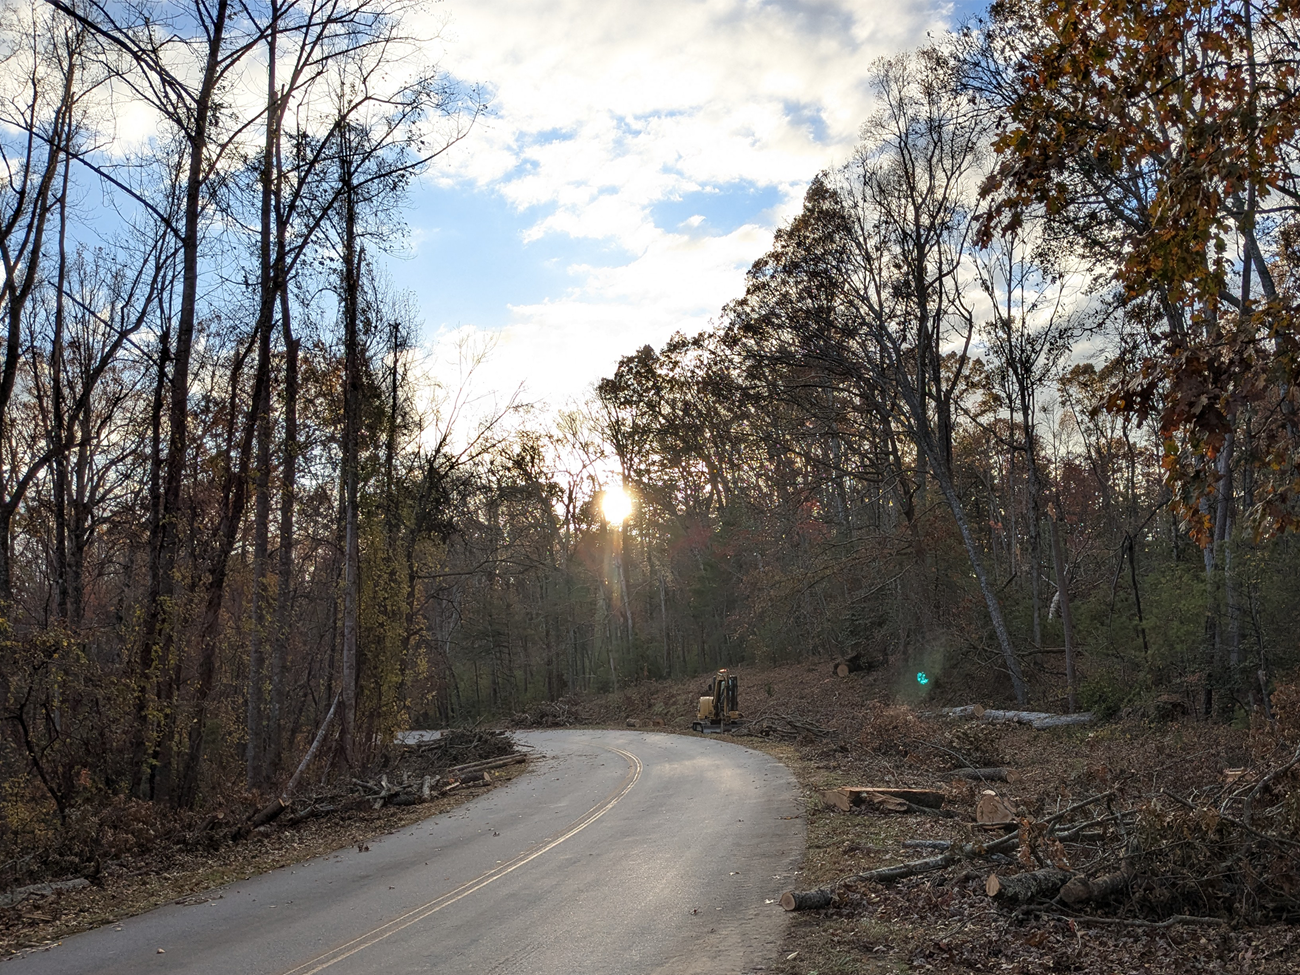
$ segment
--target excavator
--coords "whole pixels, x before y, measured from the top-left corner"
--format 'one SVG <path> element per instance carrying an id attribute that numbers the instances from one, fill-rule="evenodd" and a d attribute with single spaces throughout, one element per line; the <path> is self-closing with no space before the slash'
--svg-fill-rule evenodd
<path id="1" fill-rule="evenodd" d="M 692 730 L 702 733 L 725 733 L 731 728 L 744 722 L 743 716 L 738 708 L 738 677 L 721 668 L 713 677 L 700 698 L 697 719 L 691 724 Z"/>

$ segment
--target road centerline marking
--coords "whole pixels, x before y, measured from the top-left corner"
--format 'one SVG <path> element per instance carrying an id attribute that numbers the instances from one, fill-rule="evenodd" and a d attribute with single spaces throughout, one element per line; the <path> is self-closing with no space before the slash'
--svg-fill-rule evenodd
<path id="1" fill-rule="evenodd" d="M 622 756 L 629 764 L 629 772 L 614 790 L 554 839 L 545 839 L 535 847 L 463 884 L 459 887 L 401 915 L 342 945 L 338 946 L 286 971 L 281 975 L 314 975 L 455 903 L 467 896 L 534 860 L 583 830 L 602 817 L 630 792 L 641 776 L 643 768 L 641 761 L 630 752 L 608 746 L 596 745 Z"/>

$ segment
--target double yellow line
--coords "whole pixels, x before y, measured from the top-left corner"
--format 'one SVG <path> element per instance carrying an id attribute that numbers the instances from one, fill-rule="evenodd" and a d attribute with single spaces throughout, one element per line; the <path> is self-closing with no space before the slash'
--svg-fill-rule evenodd
<path id="1" fill-rule="evenodd" d="M 391 920 L 352 940 L 287 971 L 282 975 L 316 975 L 328 968 L 449 906 L 530 862 L 577 834 L 603 816 L 632 789 L 642 774 L 642 764 L 636 756 L 617 748 L 606 748 L 622 756 L 629 764 L 628 774 L 608 796 L 573 823 L 559 836 L 535 847 L 427 903 Z"/>

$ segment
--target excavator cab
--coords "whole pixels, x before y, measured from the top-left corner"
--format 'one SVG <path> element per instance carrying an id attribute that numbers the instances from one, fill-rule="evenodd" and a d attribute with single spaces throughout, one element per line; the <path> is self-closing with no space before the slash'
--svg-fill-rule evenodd
<path id="1" fill-rule="evenodd" d="M 692 724 L 692 730 L 703 733 L 724 732 L 730 727 L 742 722 L 743 716 L 738 708 L 738 677 L 721 668 L 713 677 L 700 699 L 697 718 Z"/>

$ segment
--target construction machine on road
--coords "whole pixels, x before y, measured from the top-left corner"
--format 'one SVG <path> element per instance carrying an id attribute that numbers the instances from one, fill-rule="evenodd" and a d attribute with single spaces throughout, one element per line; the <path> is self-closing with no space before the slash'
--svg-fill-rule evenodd
<path id="1" fill-rule="evenodd" d="M 744 722 L 743 716 L 738 707 L 738 677 L 724 669 L 719 669 L 700 698 L 697 719 L 691 724 L 692 730 L 703 733 L 723 733 Z"/>

